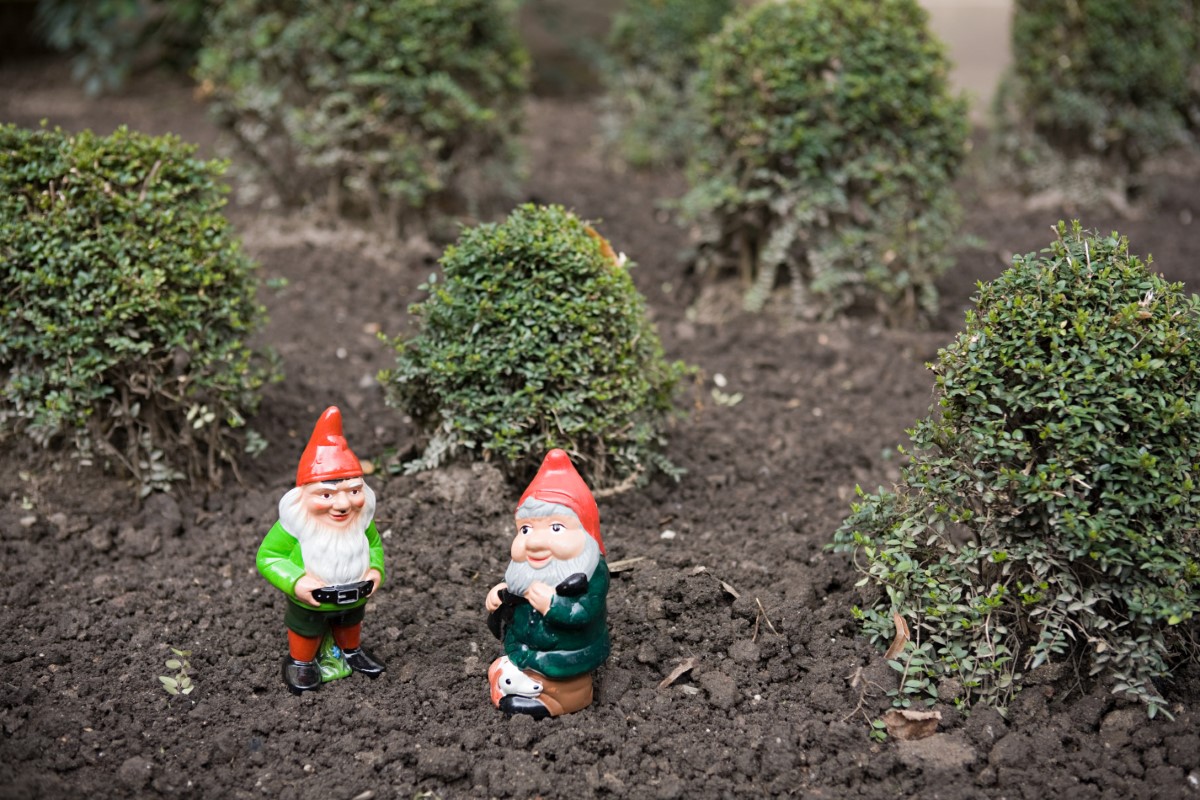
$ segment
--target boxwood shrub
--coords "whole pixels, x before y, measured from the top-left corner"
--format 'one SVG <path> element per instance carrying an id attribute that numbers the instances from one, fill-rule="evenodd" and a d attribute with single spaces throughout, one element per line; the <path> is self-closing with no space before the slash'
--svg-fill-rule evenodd
<path id="1" fill-rule="evenodd" d="M 782 270 L 790 276 L 794 306 L 799 313 L 828 317 L 859 301 L 873 302 L 888 318 L 904 321 L 936 311 L 935 278 L 951 265 L 945 251 L 955 229 L 959 211 L 951 183 L 963 159 L 968 128 L 965 101 L 950 95 L 944 47 L 929 34 L 926 14 L 915 0 L 785 0 L 757 5 L 734 15 L 705 48 L 698 97 L 704 109 L 707 141 L 693 156 L 689 170 L 692 187 L 682 205 L 687 215 L 707 222 L 701 268 L 737 266 L 751 287 L 745 301 L 751 309 L 762 307 Z"/>
<path id="2" fill-rule="evenodd" d="M 210 0 L 38 0 L 36 22 L 38 30 L 47 43 L 56 49 L 73 52 L 72 74 L 90 96 L 122 89 L 134 69 L 164 64 L 183 71 L 193 64 L 205 27 L 205 14 Z"/>
<path id="3" fill-rule="evenodd" d="M 430 436 L 421 457 L 408 465 L 410 470 L 430 468 L 458 455 L 494 462 L 513 479 L 528 479 L 549 448 L 566 448 L 595 486 L 602 487 L 656 470 L 678 474 L 662 452 L 666 422 L 673 409 L 672 395 L 686 367 L 668 362 L 624 261 L 586 222 L 560 206 L 526 205 L 516 209 L 501 223 L 467 228 L 441 258 L 441 271 L 424 286 L 429 298 L 411 307 L 420 327 L 413 335 L 395 337 L 396 367 L 381 374 L 389 404 L 406 412 Z"/>
<path id="4" fill-rule="evenodd" d="M 913 638 L 892 665 L 906 676 L 896 698 L 902 704 L 936 698 L 940 680 L 953 678 L 964 687 L 963 703 L 978 700 L 1003 706 L 1030 670 L 1053 660 L 1109 682 L 1113 691 L 1146 702 L 1152 715 L 1166 705 L 1160 682 L 1180 660 L 1200 656 L 1195 620 L 1200 597 L 1200 299 L 1149 270 L 1119 235 L 1085 234 L 1077 223 L 1057 225 L 1058 238 L 1044 253 L 1016 258 L 1011 269 L 980 289 L 963 331 L 934 363 L 937 404 L 909 433 L 914 447 L 898 488 L 863 497 L 835 536 L 835 548 L 853 552 L 865 584 L 878 589 L 859 615 L 873 640 L 891 641 L 894 612 L 907 619 Z"/>
<path id="5" fill-rule="evenodd" d="M 234 460 L 237 430 L 258 404 L 258 391 L 270 373 L 244 343 L 262 319 L 250 263 L 222 212 L 227 189 L 217 182 L 226 165 L 196 158 L 194 148 L 173 137 L 151 137 L 122 128 L 110 136 L 0 126 L 0 319 L 4 320 L 0 346 L 0 426 L 44 444 L 63 441 L 86 460 L 97 456 L 126 469 L 147 490 L 188 474 L 216 479 L 222 462 Z"/>
<path id="6" fill-rule="evenodd" d="M 234 135 L 270 179 L 284 201 L 294 205 L 321 198 L 339 214 L 368 215 L 387 230 L 416 217 L 464 212 L 512 175 L 527 79 L 528 57 L 516 34 L 514 3 L 510 0 L 368 0 L 351 4 L 296 0 L 229 0 L 215 9 L 196 73 L 220 123 Z"/>
<path id="7" fill-rule="evenodd" d="M 1121 0 L 1016 0 L 1012 34 L 1013 65 L 996 99 L 995 141 L 1006 179 L 1016 180 L 1027 193 L 1055 188 L 1074 200 L 1116 189 L 1123 193 L 1136 189 L 1144 162 L 1188 141 L 1186 112 L 1191 71 L 1199 60 L 1189 0 L 1148 0 L 1134 4 Z"/>
<path id="8" fill-rule="evenodd" d="M 607 45 L 605 112 L 606 133 L 627 161 L 638 168 L 659 165 L 682 166 L 701 129 L 692 89 L 700 58 L 700 46 L 718 29 L 734 5 L 734 0 L 629 0 L 614 17 Z"/>

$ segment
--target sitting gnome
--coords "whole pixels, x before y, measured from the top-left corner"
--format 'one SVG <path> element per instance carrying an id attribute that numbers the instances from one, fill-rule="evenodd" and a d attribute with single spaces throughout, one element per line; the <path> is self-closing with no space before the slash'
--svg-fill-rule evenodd
<path id="1" fill-rule="evenodd" d="M 593 496 L 564 451 L 556 448 L 548 453 L 535 477 L 522 496 L 515 514 L 516 533 L 511 546 L 511 561 L 504 580 L 489 591 L 485 602 L 492 632 L 502 639 L 506 655 L 492 663 L 489 674 L 492 702 L 508 715 L 526 714 L 538 719 L 577 711 L 591 704 L 593 693 L 592 671 L 606 661 L 610 648 L 606 619 L 606 597 L 610 581 L 599 526 L 599 512 Z"/>
<path id="2" fill-rule="evenodd" d="M 375 494 L 363 479 L 363 469 L 344 438 L 340 411 L 331 405 L 320 417 L 299 463 L 295 487 L 279 501 L 279 520 L 268 532 L 257 553 L 258 572 L 288 597 L 284 619 L 288 632 L 289 653 L 283 662 L 283 678 L 290 691 L 297 694 L 319 688 L 323 678 L 316 658 L 324 636 L 330 632 L 349 669 L 376 678 L 385 668 L 360 646 L 360 631 L 368 597 L 381 586 L 384 572 L 382 543 L 373 520 L 376 503 Z"/>

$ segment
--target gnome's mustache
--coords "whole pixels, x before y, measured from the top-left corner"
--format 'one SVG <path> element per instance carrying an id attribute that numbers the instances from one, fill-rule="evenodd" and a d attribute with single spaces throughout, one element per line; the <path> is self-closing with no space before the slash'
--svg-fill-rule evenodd
<path id="1" fill-rule="evenodd" d="M 538 581 L 554 587 L 571 575 L 581 573 L 590 578 L 599 562 L 600 554 L 598 545 L 591 536 L 586 536 L 583 552 L 571 559 L 553 559 L 543 567 L 536 569 L 525 562 L 511 561 L 505 575 L 505 582 L 509 592 L 523 596 L 533 582 Z"/>

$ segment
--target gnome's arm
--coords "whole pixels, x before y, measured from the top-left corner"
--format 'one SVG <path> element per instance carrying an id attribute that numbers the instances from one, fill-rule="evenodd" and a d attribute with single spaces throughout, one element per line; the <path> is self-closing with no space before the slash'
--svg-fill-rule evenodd
<path id="1" fill-rule="evenodd" d="M 569 597 L 559 594 L 555 594 L 545 615 L 546 620 L 552 624 L 564 627 L 581 627 L 586 625 L 606 610 L 606 597 L 609 585 L 609 574 L 605 561 L 601 558 L 588 582 L 588 589 L 585 593 L 576 597 Z"/>
<path id="2" fill-rule="evenodd" d="M 296 564 L 291 560 L 292 553 L 298 545 L 298 541 L 277 522 L 268 533 L 261 544 L 256 557 L 257 570 L 275 587 L 291 597 L 295 597 L 295 584 L 305 573 L 303 567 Z"/>
<path id="3" fill-rule="evenodd" d="M 385 576 L 383 547 L 381 539 L 373 520 L 368 526 L 365 533 L 369 546 L 369 569 L 378 570 L 379 578 L 372 592 L 377 591 L 382 584 Z"/>

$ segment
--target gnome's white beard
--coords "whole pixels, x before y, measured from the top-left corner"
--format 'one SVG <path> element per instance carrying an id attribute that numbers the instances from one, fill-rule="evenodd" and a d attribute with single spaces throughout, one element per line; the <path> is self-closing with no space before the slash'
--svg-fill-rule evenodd
<path id="1" fill-rule="evenodd" d="M 302 487 L 296 487 L 283 496 L 279 504 L 279 517 L 283 527 L 298 540 L 307 574 L 330 585 L 352 582 L 362 579 L 370 564 L 369 543 L 365 533 L 374 516 L 376 498 L 372 489 L 364 483 L 365 503 L 355 523 L 348 528 L 335 528 L 320 522 L 308 512 L 304 506 Z"/>
<path id="2" fill-rule="evenodd" d="M 553 558 L 543 567 L 536 569 L 523 562 L 511 561 L 505 575 L 505 582 L 509 592 L 523 596 L 534 581 L 540 581 L 553 588 L 570 576 L 577 573 L 583 573 L 590 579 L 600 559 L 599 545 L 589 534 L 585 539 L 584 551 L 574 558 L 563 560 Z"/>

